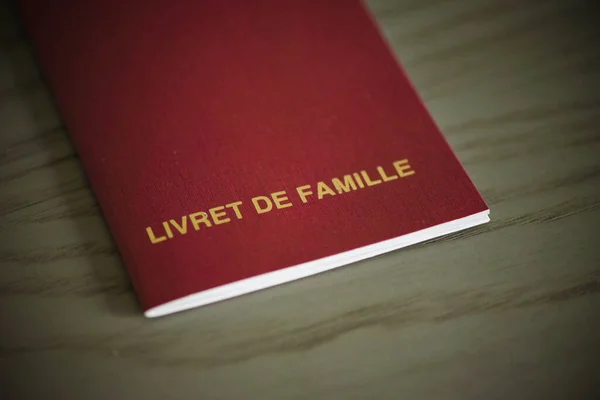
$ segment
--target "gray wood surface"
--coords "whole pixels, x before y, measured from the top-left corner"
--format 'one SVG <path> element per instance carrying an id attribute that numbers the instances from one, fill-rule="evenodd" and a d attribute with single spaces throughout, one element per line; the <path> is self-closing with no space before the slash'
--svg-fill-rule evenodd
<path id="1" fill-rule="evenodd" d="M 145 320 L 77 158 L 12 7 L 2 5 L 0 30 L 0 398 L 9 399 L 580 399 L 600 398 L 600 56 L 597 6 L 592 1 L 436 0 L 371 0 L 369 4 L 398 55 L 457 154 L 491 206 L 493 221 L 488 225 L 303 280 L 207 307 L 156 320 Z"/>

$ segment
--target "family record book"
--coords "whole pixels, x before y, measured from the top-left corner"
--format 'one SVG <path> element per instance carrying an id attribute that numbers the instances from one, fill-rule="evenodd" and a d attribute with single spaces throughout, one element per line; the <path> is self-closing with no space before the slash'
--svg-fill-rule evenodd
<path id="1" fill-rule="evenodd" d="M 193 308 L 302 278 L 489 221 L 489 209 L 421 101 L 366 6 L 357 0 L 219 0 L 175 1 L 66 0 L 48 1 L 24 0 L 20 2 L 23 20 L 48 84 L 147 316 L 154 317 Z"/>

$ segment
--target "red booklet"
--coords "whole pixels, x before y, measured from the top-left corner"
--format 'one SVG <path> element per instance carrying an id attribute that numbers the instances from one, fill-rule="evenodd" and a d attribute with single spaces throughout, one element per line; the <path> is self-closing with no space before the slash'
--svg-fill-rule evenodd
<path id="1" fill-rule="evenodd" d="M 489 209 L 430 116 L 364 4 L 357 0 L 235 0 L 169 1 L 70 0 L 50 1 L 22 0 L 21 12 L 40 64 L 147 316 L 155 317 L 223 300 L 314 274 L 489 221 Z"/>

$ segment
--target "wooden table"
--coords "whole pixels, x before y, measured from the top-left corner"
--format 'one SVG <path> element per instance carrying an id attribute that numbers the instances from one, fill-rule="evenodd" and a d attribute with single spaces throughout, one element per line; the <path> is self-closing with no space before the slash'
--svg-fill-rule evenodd
<path id="1" fill-rule="evenodd" d="M 166 318 L 147 320 L 142 315 L 124 269 L 48 91 L 43 82 L 13 8 L 4 4 L 1 14 L 0 104 L 0 398 L 9 399 L 590 399 L 600 395 L 600 63 L 598 16 L 589 1 L 439 0 L 371 1 L 369 5 L 448 139 L 491 207 L 493 221 L 485 226 L 269 290 Z"/>

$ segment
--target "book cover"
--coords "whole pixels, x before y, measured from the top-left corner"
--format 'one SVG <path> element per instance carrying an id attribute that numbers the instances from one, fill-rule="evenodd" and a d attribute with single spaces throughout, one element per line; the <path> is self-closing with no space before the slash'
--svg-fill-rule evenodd
<path id="1" fill-rule="evenodd" d="M 67 0 L 47 1 L 21 0 L 21 13 L 39 62 L 132 281 L 146 316 L 154 317 L 208 304 L 307 276 L 489 221 L 489 209 L 423 104 L 366 7 L 359 0 L 235 0 L 169 1 Z"/>

